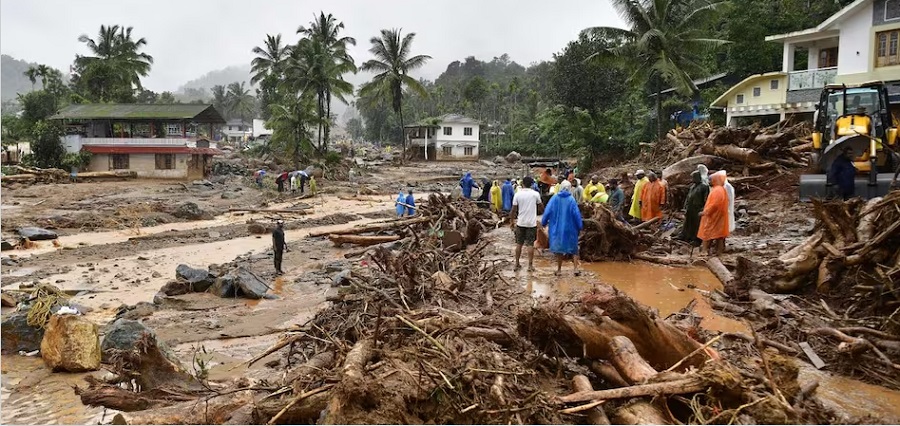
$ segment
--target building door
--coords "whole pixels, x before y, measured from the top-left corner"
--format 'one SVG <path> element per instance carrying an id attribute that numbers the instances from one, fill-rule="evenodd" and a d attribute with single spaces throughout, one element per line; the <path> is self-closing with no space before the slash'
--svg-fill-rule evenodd
<path id="1" fill-rule="evenodd" d="M 204 178 L 204 166 L 201 154 L 192 154 L 190 159 L 188 162 L 188 179 L 200 179 Z"/>

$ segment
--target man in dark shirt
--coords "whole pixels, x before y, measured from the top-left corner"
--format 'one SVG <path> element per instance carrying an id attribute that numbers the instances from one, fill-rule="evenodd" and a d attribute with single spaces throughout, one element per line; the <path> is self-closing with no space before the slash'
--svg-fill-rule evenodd
<path id="1" fill-rule="evenodd" d="M 837 195 L 846 200 L 854 196 L 855 188 L 855 181 L 856 169 L 853 163 L 853 149 L 850 147 L 844 147 L 837 158 L 833 162 L 829 171 L 829 181 L 837 187 Z"/>
<path id="2" fill-rule="evenodd" d="M 285 237 L 283 227 L 283 222 L 278 221 L 272 234 L 274 257 L 274 264 L 277 275 L 281 275 L 284 273 L 281 268 L 283 252 L 287 249 L 285 241 Z"/>

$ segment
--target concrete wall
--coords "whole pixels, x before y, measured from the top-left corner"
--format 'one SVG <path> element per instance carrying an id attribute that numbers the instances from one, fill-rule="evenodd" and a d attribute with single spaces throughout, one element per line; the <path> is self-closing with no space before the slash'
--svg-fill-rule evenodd
<path id="1" fill-rule="evenodd" d="M 477 160 L 479 153 L 479 147 L 477 142 L 474 143 L 469 141 L 437 141 L 435 152 L 438 160 Z M 447 156 L 444 152 L 444 146 L 451 146 L 451 155 Z M 465 150 L 466 146 L 472 147 L 472 155 L 466 155 Z"/>
<path id="2" fill-rule="evenodd" d="M 873 25 L 878 25 L 896 22 L 900 22 L 900 0 L 876 0 L 873 5 L 873 17 L 872 21 Z"/>
<path id="3" fill-rule="evenodd" d="M 438 142 L 463 141 L 473 142 L 477 143 L 480 139 L 480 132 L 478 124 L 446 123 L 441 123 L 441 129 L 438 129 L 436 138 Z M 445 135 L 443 129 L 449 126 L 452 130 L 452 135 Z M 468 136 L 464 135 L 464 128 L 468 128 L 472 128 L 472 135 Z"/>
<path id="4" fill-rule="evenodd" d="M 147 178 L 174 179 L 183 179 L 187 177 L 188 171 L 188 167 L 187 163 L 191 156 L 190 154 L 175 154 L 175 169 L 161 170 L 156 170 L 155 154 L 129 154 L 129 170 L 137 172 L 138 177 Z M 91 161 L 88 171 L 108 171 L 113 170 L 111 160 L 109 154 L 95 154 L 91 156 Z"/>
<path id="5" fill-rule="evenodd" d="M 873 6 L 870 2 L 840 24 L 840 44 L 838 54 L 838 75 L 842 75 L 869 72 L 872 67 L 874 51 L 874 38 L 871 31 L 872 27 Z"/>

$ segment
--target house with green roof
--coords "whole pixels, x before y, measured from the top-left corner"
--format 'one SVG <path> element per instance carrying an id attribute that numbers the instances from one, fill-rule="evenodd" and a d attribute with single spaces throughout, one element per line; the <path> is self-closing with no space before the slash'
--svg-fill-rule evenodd
<path id="1" fill-rule="evenodd" d="M 74 104 L 64 108 L 49 118 L 63 123 L 65 131 L 62 141 L 68 152 L 88 151 L 93 155 L 87 171 L 135 171 L 139 177 L 170 179 L 200 179 L 208 175 L 211 169 L 212 157 L 222 153 L 216 146 L 214 135 L 226 121 L 212 105 L 204 104 Z"/>

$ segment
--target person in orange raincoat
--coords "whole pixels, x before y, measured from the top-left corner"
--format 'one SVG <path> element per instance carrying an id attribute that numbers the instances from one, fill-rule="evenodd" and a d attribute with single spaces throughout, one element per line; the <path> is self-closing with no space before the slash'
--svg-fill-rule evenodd
<path id="1" fill-rule="evenodd" d="M 648 174 L 648 182 L 644 186 L 642 191 L 640 200 L 641 216 L 642 221 L 647 221 L 657 217 L 662 219 L 663 215 L 662 210 L 662 206 L 665 202 L 666 196 L 666 189 L 653 171 Z"/>
<path id="2" fill-rule="evenodd" d="M 724 184 L 726 179 L 726 175 L 723 171 L 710 176 L 711 189 L 703 210 L 700 214 L 701 218 L 699 227 L 698 236 L 702 241 L 701 250 L 701 255 L 704 251 L 710 255 L 710 243 L 715 241 L 718 254 L 724 253 L 725 243 L 725 239 L 729 234 L 729 214 L 728 210 L 729 200 Z"/>

